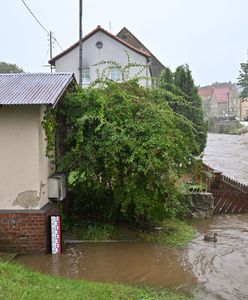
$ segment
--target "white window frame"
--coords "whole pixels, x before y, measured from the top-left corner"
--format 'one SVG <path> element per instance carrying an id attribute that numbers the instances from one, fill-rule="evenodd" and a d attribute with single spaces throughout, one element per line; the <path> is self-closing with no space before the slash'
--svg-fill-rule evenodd
<path id="1" fill-rule="evenodd" d="M 82 71 L 82 84 L 85 85 L 89 85 L 91 82 L 90 72 L 90 68 L 83 68 Z"/>
<path id="2" fill-rule="evenodd" d="M 122 73 L 120 68 L 114 67 L 112 68 L 110 68 L 110 72 L 109 76 L 110 80 L 116 81 L 117 82 L 121 82 L 122 80 Z"/>

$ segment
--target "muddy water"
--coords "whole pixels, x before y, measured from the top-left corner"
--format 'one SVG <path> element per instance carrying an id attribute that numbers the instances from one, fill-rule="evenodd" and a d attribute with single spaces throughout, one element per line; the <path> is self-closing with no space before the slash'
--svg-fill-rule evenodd
<path id="1" fill-rule="evenodd" d="M 73 278 L 81 278 L 106 282 L 123 282 L 134 283 L 142 285 L 163 286 L 165 285 L 173 287 L 178 286 L 192 286 L 192 283 L 196 283 L 195 276 L 190 274 L 190 269 L 183 257 L 183 251 L 176 250 L 166 247 L 134 242 L 136 243 L 103 243 L 79 244 L 66 248 L 63 254 L 59 256 L 22 256 L 18 258 L 18 261 L 32 268 L 40 271 Z"/>
<path id="2" fill-rule="evenodd" d="M 79 278 L 104 282 L 119 282 L 158 287 L 170 287 L 177 288 L 193 296 L 197 299 L 204 299 L 211 300 L 218 299 L 243 300 L 248 299 L 248 214 L 243 215 L 229 215 L 215 216 L 210 219 L 194 221 L 194 225 L 197 231 L 196 237 L 184 250 L 178 250 L 167 247 L 142 243 L 105 243 L 81 244 L 68 246 L 60 256 L 19 256 L 18 262 L 38 271 L 71 278 Z M 213 234 L 215 231 L 218 235 L 218 243 L 205 242 L 202 238 L 204 234 Z"/>
<path id="3" fill-rule="evenodd" d="M 233 300 L 248 300 L 248 214 L 244 215 L 227 215 L 215 216 L 210 219 L 194 221 L 197 234 L 195 239 L 183 250 L 178 250 L 167 247 L 142 243 L 102 243 L 70 245 L 65 248 L 63 254 L 59 256 L 48 255 L 44 256 L 19 256 L 18 262 L 38 271 L 71 278 L 79 278 L 105 282 L 119 282 L 158 287 L 175 287 L 201 300 L 218 300 L 222 299 Z M 227 175 L 244 183 L 248 184 L 248 135 L 236 136 L 210 134 L 204 160 L 211 166 L 222 171 Z M 205 242 L 202 238 L 204 234 L 212 234 L 217 233 L 218 243 Z"/>
<path id="4" fill-rule="evenodd" d="M 234 300 L 239 299 L 243 300 L 248 299 L 248 214 L 243 215 L 227 215 L 215 216 L 211 219 L 195 222 L 196 227 L 199 235 L 189 245 L 185 254 L 185 260 L 191 265 L 192 271 L 198 281 L 199 291 L 195 293 L 197 299 L 230 299 Z M 212 234 L 217 233 L 217 243 L 206 242 L 201 238 L 205 233 Z"/>
<path id="5" fill-rule="evenodd" d="M 213 134 L 208 134 L 207 146 L 204 152 L 204 162 L 210 166 L 216 169 L 222 171 L 226 175 L 244 184 L 248 184 L 248 178 L 247 174 L 248 170 L 248 134 L 242 135 Z"/>

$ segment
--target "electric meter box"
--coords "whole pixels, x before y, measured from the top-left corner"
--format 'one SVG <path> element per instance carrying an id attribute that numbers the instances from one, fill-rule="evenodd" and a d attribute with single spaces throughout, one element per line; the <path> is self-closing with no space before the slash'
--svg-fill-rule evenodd
<path id="1" fill-rule="evenodd" d="M 52 200 L 62 201 L 63 200 L 66 198 L 66 179 L 65 174 L 55 174 L 48 179 L 48 198 Z"/>

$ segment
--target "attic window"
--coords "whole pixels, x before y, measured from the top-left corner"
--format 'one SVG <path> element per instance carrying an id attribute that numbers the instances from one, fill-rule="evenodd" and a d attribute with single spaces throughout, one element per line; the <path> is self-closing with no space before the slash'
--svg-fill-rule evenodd
<path id="1" fill-rule="evenodd" d="M 99 42 L 96 42 L 95 46 L 99 49 L 101 49 L 103 47 L 103 43 L 101 41 L 97 41 Z"/>

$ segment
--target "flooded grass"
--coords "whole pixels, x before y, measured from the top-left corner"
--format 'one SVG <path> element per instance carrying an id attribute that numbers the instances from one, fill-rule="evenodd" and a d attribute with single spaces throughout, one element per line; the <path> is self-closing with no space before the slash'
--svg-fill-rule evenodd
<path id="1" fill-rule="evenodd" d="M 93 223 L 85 224 L 87 223 L 82 223 L 73 229 L 72 232 L 74 234 L 79 238 L 85 240 L 99 241 L 100 240 L 117 240 L 122 238 L 121 234 L 117 228 L 110 224 L 103 224 Z"/>
<path id="2" fill-rule="evenodd" d="M 195 234 L 192 226 L 188 224 L 184 221 L 176 219 L 169 219 L 164 221 L 161 225 L 162 229 L 161 232 L 153 232 L 141 233 L 140 235 L 143 241 L 154 243 L 162 245 L 168 245 L 176 247 L 184 247 L 189 241 L 193 239 Z"/>
<path id="3" fill-rule="evenodd" d="M 74 235 L 79 239 L 90 241 L 123 240 L 135 240 L 162 245 L 167 245 L 177 247 L 184 247 L 188 241 L 194 238 L 194 231 L 193 227 L 186 222 L 178 219 L 166 219 L 161 224 L 161 230 L 157 231 L 153 229 L 148 231 L 142 231 L 136 228 L 129 228 L 121 226 L 116 226 L 109 224 L 104 224 L 92 223 L 87 224 L 83 223 L 73 228 L 74 229 L 70 232 Z"/>
<path id="4" fill-rule="evenodd" d="M 44 275 L 37 272 L 32 272 L 21 266 L 14 264 L 0 262 L 0 291 L 1 299 L 23 299 L 27 300 L 40 299 L 63 299 L 106 300 L 136 299 L 143 300 L 185 300 L 189 299 L 184 295 L 163 289 L 162 290 L 150 289 L 145 289 L 117 284 L 99 283 L 80 280 L 65 279 L 48 275 Z"/>

